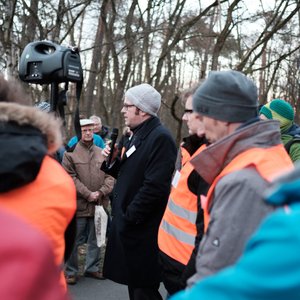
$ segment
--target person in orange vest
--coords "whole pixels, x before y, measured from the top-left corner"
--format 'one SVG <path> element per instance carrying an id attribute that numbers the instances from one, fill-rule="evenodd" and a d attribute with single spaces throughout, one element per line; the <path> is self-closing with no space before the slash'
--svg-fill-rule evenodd
<path id="1" fill-rule="evenodd" d="M 210 145 L 190 161 L 197 171 L 210 185 L 204 210 L 204 219 L 205 233 L 200 243 L 196 260 L 196 273 L 188 281 L 188 287 L 192 286 L 199 280 L 235 263 L 240 256 L 250 235 L 254 232 L 264 217 L 275 209 L 263 201 L 263 194 L 273 178 L 282 172 L 293 169 L 293 164 L 281 142 L 279 124 L 273 120 L 261 121 L 258 116 L 258 99 L 257 86 L 241 72 L 230 70 L 228 71 L 212 71 L 193 96 L 193 109 L 199 116 L 203 123 L 206 137 Z"/>
<path id="2" fill-rule="evenodd" d="M 175 295 L 169 300 L 195 300 L 202 299 L 225 300 L 264 300 L 268 299 L 277 300 L 300 300 L 300 258 L 299 254 L 300 244 L 300 233 L 299 229 L 300 225 L 300 165 L 296 163 L 295 170 L 280 177 L 273 182 L 271 187 L 265 193 L 265 200 L 278 208 L 275 211 L 267 216 L 262 222 L 256 231 L 247 242 L 247 244 L 239 260 L 233 265 L 220 271 L 215 274 L 200 281 L 190 288 Z"/>
<path id="3" fill-rule="evenodd" d="M 62 145 L 61 122 L 54 115 L 41 111 L 37 107 L 29 107 L 31 100 L 26 95 L 17 81 L 7 80 L 0 75 L 0 155 L 1 159 L 0 176 L 0 206 L 17 215 L 45 234 L 50 241 L 53 248 L 56 264 L 61 270 L 64 259 L 66 246 L 65 233 L 75 213 L 76 207 L 76 190 L 72 179 L 58 162 L 50 156 Z M 62 270 L 61 271 L 61 285 L 66 289 L 66 284 Z"/>
<path id="4" fill-rule="evenodd" d="M 160 250 L 160 260 L 162 267 L 162 280 L 169 296 L 186 287 L 186 280 L 195 273 L 195 260 L 198 246 L 203 234 L 203 211 L 201 207 L 201 199 L 208 191 L 208 185 L 194 169 L 190 162 L 190 160 L 202 151 L 207 142 L 204 133 L 204 129 L 199 116 L 192 111 L 192 97 L 199 84 L 185 91 L 182 96 L 183 102 L 185 102 L 185 110 L 182 119 L 186 122 L 189 132 L 189 136 L 183 139 L 179 153 L 179 158 L 180 162 L 173 178 L 171 191 L 168 202 L 158 233 L 158 243 Z"/>

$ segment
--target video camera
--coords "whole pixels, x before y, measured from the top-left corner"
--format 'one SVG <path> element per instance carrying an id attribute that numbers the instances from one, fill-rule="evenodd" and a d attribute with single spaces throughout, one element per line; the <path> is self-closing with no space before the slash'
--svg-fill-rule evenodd
<path id="1" fill-rule="evenodd" d="M 79 141 L 81 137 L 81 130 L 79 120 L 79 102 L 83 84 L 83 72 L 78 48 L 74 47 L 65 47 L 54 43 L 50 41 L 45 40 L 30 43 L 25 47 L 20 59 L 19 66 L 19 76 L 22 81 L 30 83 L 43 84 L 51 84 L 50 111 L 53 112 L 57 112 L 61 118 L 65 121 L 64 104 L 66 106 L 68 85 L 69 82 L 76 82 L 76 93 L 77 103 L 74 118 L 74 127 Z M 65 83 L 65 90 L 59 91 L 59 83 Z"/>
<path id="2" fill-rule="evenodd" d="M 81 82 L 83 79 L 83 73 L 78 48 L 72 47 L 65 47 L 46 40 L 44 41 L 39 41 L 30 43 L 25 47 L 20 59 L 19 68 L 19 75 L 21 80 L 29 83 L 46 84 L 66 82 L 70 81 L 73 82 Z"/>

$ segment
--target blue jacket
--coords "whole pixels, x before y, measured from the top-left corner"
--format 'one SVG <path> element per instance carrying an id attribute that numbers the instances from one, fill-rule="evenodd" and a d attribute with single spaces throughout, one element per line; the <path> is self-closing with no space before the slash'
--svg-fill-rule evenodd
<path id="1" fill-rule="evenodd" d="M 300 167 L 279 181 L 275 183 L 273 188 L 266 198 L 267 201 L 275 205 L 280 205 L 287 204 L 289 207 L 281 208 L 271 214 L 265 219 L 259 228 L 249 241 L 242 256 L 236 264 L 224 270 L 197 283 L 190 289 L 179 293 L 170 299 L 175 300 L 196 299 L 231 300 L 264 300 L 268 299 L 277 300 L 283 300 L 287 299 L 292 300 L 300 299 L 300 257 L 299 253 L 300 247 Z"/>
<path id="2" fill-rule="evenodd" d="M 103 149 L 105 148 L 105 144 L 103 140 L 99 135 L 95 134 L 93 134 L 93 143 L 97 146 Z M 75 136 L 71 138 L 68 143 L 68 147 L 70 148 L 75 145 L 78 141 L 78 140 L 77 136 Z"/>

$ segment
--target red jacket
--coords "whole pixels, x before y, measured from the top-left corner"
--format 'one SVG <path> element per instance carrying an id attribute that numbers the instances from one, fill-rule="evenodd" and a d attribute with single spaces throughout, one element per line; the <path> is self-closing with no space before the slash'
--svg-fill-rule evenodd
<path id="1" fill-rule="evenodd" d="M 1 207 L 0 212 L 0 237 L 1 241 L 0 246 L 0 298 L 7 300 L 68 300 L 67 294 L 59 284 L 59 270 L 54 261 L 53 252 L 50 243 L 43 234 L 19 218 L 7 212 Z"/>

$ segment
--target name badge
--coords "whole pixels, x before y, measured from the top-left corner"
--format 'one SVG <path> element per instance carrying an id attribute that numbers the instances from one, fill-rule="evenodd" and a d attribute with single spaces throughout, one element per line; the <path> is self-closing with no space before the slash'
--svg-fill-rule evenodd
<path id="1" fill-rule="evenodd" d="M 136 148 L 134 144 L 133 146 L 131 146 L 129 150 L 126 152 L 126 156 L 127 158 L 131 156 L 136 150 Z"/>
<path id="2" fill-rule="evenodd" d="M 172 181 L 172 186 L 176 188 L 177 186 L 181 175 L 179 171 L 177 169 L 176 171 Z"/>

